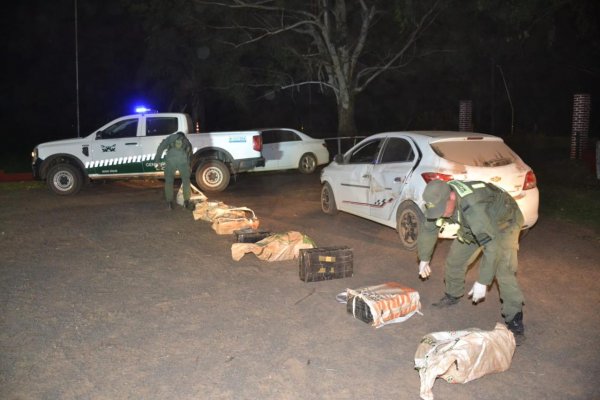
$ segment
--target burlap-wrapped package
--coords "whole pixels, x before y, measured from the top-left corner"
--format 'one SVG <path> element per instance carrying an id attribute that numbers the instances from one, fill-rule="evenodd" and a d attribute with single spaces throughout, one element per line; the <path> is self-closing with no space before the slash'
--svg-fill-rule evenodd
<path id="1" fill-rule="evenodd" d="M 298 258 L 300 249 L 317 247 L 313 240 L 307 236 L 297 231 L 288 231 L 290 232 L 274 234 L 262 240 L 255 243 L 233 243 L 231 249 L 233 260 L 239 261 L 246 253 L 254 253 L 260 260 L 271 261 L 292 260 Z"/>
<path id="2" fill-rule="evenodd" d="M 460 331 L 440 332 L 431 333 L 423 337 L 415 353 L 415 367 L 419 372 L 421 382 L 420 389 L 420 397 L 424 400 L 433 400 L 432 387 L 437 377 L 441 378 L 450 383 L 465 383 L 491 373 L 502 372 L 510 367 L 515 348 L 515 340 L 513 335 L 504 324 L 497 323 L 493 331 L 485 331 L 475 328 Z"/>
<path id="3" fill-rule="evenodd" d="M 196 204 L 207 201 L 207 197 L 197 188 L 192 183 L 190 186 L 191 194 L 190 198 L 190 202 Z M 176 200 L 177 204 L 184 206 L 183 186 L 181 185 L 178 191 L 176 196 Z"/>
<path id="4" fill-rule="evenodd" d="M 257 229 L 259 226 L 259 220 L 251 209 L 245 207 L 231 208 L 227 213 L 218 216 L 213 219 L 212 228 L 216 233 L 221 235 L 228 234 L 233 234 L 235 230 L 248 229 Z"/>
<path id="5" fill-rule="evenodd" d="M 246 212 L 244 208 L 233 207 L 219 201 L 206 201 L 200 203 L 196 205 L 193 212 L 193 216 L 196 221 L 200 219 L 209 222 L 213 222 L 217 218 L 223 216 L 227 214 L 231 217 L 246 217 Z"/>

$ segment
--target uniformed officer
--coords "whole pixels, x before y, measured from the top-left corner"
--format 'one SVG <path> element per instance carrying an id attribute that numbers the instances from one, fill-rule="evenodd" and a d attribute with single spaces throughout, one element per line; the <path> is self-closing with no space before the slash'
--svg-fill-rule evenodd
<path id="1" fill-rule="evenodd" d="M 484 299 L 489 285 L 496 279 L 502 301 L 502 313 L 508 328 L 512 331 L 519 345 L 524 339 L 523 311 L 523 296 L 516 279 L 519 234 L 524 221 L 521 211 L 512 197 L 506 192 L 492 184 L 476 181 L 449 181 L 434 180 L 428 183 L 423 194 L 426 221 L 418 236 L 419 275 L 425 280 L 432 272 L 429 265 L 439 232 L 444 222 L 457 223 L 460 227 L 456 238 L 451 245 L 445 268 L 445 296 L 432 306 L 442 308 L 456 304 L 465 292 L 465 279 L 467 268 L 482 251 L 483 253 L 477 280 L 468 294 L 474 304 Z"/>
<path id="2" fill-rule="evenodd" d="M 175 174 L 179 171 L 183 189 L 184 207 L 192 211 L 193 206 L 190 202 L 191 192 L 190 174 L 191 174 L 190 162 L 192 153 L 192 146 L 190 142 L 183 132 L 179 131 L 170 135 L 163 139 L 157 149 L 154 161 L 157 164 L 161 159 L 162 154 L 166 149 L 165 162 L 165 169 L 164 173 L 165 185 L 164 190 L 167 203 L 169 209 L 173 210 L 173 199 L 174 195 L 173 190 Z"/>

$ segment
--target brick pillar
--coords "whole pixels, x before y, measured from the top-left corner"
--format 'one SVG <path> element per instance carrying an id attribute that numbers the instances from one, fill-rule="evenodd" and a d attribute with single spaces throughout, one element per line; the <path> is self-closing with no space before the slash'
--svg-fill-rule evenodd
<path id="1" fill-rule="evenodd" d="M 466 132 L 473 132 L 472 115 L 472 100 L 461 100 L 459 103 L 459 131 Z"/>
<path id="2" fill-rule="evenodd" d="M 573 101 L 572 131 L 571 136 L 571 140 L 570 159 L 581 159 L 583 152 L 587 149 L 588 143 L 591 102 L 591 98 L 589 94 L 575 94 Z"/>

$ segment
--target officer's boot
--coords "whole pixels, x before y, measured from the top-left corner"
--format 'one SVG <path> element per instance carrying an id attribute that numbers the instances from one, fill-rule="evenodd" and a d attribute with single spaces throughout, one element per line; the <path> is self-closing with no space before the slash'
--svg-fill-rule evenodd
<path id="1" fill-rule="evenodd" d="M 167 209 L 169 210 L 173 210 L 174 208 L 173 202 L 172 201 L 168 201 L 167 204 Z"/>
<path id="2" fill-rule="evenodd" d="M 452 296 L 447 293 L 446 292 L 443 298 L 442 298 L 437 302 L 432 304 L 433 307 L 438 308 L 444 308 L 457 304 L 459 301 L 460 297 L 456 297 Z"/>
<path id="3" fill-rule="evenodd" d="M 506 322 L 508 329 L 514 334 L 515 340 L 517 346 L 521 345 L 525 340 L 524 331 L 523 316 L 523 312 L 518 312 L 511 321 Z"/>
<path id="4" fill-rule="evenodd" d="M 184 203 L 184 207 L 188 210 L 193 211 L 195 207 L 195 205 L 191 202 L 189 200 L 185 200 Z"/>

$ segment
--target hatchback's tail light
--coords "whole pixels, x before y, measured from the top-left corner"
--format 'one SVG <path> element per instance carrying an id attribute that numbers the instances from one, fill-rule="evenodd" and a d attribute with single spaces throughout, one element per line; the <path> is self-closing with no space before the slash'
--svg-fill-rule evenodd
<path id="1" fill-rule="evenodd" d="M 261 135 L 254 135 L 253 138 L 253 149 L 256 151 L 262 151 L 263 146 L 262 137 Z"/>
<path id="2" fill-rule="evenodd" d="M 451 175 L 443 174 L 432 172 L 425 172 L 421 174 L 426 183 L 428 183 L 431 181 L 436 180 L 440 180 L 448 182 L 449 181 L 453 180 L 453 176 Z"/>
<path id="3" fill-rule="evenodd" d="M 529 170 L 531 171 L 528 171 L 525 177 L 523 188 L 523 190 L 527 190 L 532 189 L 537 187 L 537 180 L 535 175 L 533 171 Z"/>

